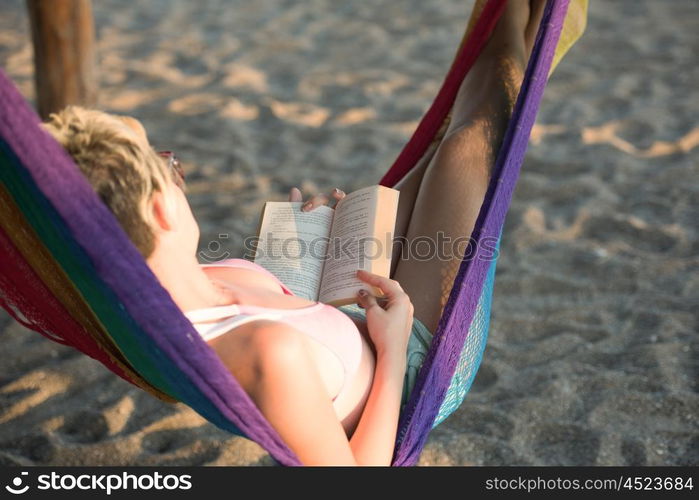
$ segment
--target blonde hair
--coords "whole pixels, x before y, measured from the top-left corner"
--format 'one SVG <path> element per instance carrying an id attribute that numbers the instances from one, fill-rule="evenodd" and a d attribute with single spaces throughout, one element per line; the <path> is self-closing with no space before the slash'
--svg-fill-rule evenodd
<path id="1" fill-rule="evenodd" d="M 163 159 L 151 148 L 147 142 L 118 118 L 103 112 L 70 105 L 60 112 L 51 115 L 43 126 L 63 147 L 71 156 L 100 198 L 115 216 L 126 233 L 145 259 L 151 255 L 155 246 L 154 224 L 151 208 L 152 195 L 157 191 L 163 191 L 168 188 L 167 180 L 171 175 Z"/>

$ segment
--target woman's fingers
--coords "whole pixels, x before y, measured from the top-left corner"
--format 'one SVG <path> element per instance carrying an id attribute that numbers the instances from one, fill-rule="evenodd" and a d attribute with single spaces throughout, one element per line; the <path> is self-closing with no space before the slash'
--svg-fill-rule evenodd
<path id="1" fill-rule="evenodd" d="M 292 202 L 299 202 L 303 201 L 303 199 L 301 191 L 296 187 L 292 187 L 290 190 L 289 195 L 289 201 Z"/>
<path id="2" fill-rule="evenodd" d="M 362 307 L 367 310 L 374 306 L 378 305 L 376 297 L 372 294 L 365 290 L 361 289 L 358 292 L 358 305 Z"/>
<path id="3" fill-rule="evenodd" d="M 340 188 L 334 188 L 331 194 L 332 197 L 336 200 L 335 205 L 336 207 L 338 202 L 346 196 L 345 192 L 344 191 L 339 189 Z"/>
<path id="4" fill-rule="evenodd" d="M 324 194 L 316 194 L 303 204 L 302 211 L 311 211 L 319 206 L 327 204 L 329 200 L 328 196 Z"/>
<path id="5" fill-rule="evenodd" d="M 341 190 L 338 188 L 334 188 L 331 194 L 332 194 L 333 198 L 334 198 L 339 201 L 340 200 L 346 196 L 345 192 Z"/>
<path id="6" fill-rule="evenodd" d="M 335 188 L 332 192 L 330 196 L 325 194 L 320 193 L 313 196 L 305 203 L 302 206 L 302 211 L 311 211 L 319 206 L 326 205 L 330 201 L 330 197 L 338 201 L 343 198 L 344 198 L 345 194 L 341 189 Z"/>
<path id="7" fill-rule="evenodd" d="M 405 294 L 400 285 L 397 281 L 360 269 L 357 272 L 357 277 L 361 280 L 369 284 L 379 287 L 389 299 L 398 295 Z"/>

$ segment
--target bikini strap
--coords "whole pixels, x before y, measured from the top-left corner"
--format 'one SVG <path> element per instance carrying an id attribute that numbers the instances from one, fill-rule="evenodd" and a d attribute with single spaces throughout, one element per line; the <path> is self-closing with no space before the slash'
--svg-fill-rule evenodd
<path id="1" fill-rule="evenodd" d="M 244 324 L 260 320 L 268 320 L 275 321 L 281 318 L 280 314 L 270 313 L 261 313 L 257 314 L 240 314 L 223 320 L 218 322 L 210 323 L 193 323 L 194 327 L 205 341 L 209 341 L 232 330 L 233 329 Z"/>
<path id="2" fill-rule="evenodd" d="M 186 312 L 183 314 L 193 323 L 198 323 L 217 320 L 223 318 L 231 316 L 236 316 L 242 314 L 239 305 L 235 304 L 229 304 L 231 305 L 209 307 Z"/>

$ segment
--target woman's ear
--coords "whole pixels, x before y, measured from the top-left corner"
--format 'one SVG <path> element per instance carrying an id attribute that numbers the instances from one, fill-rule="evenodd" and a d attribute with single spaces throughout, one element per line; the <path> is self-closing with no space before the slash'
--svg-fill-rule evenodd
<path id="1" fill-rule="evenodd" d="M 151 208 L 150 208 L 153 220 L 156 225 L 155 229 L 158 231 L 165 232 L 170 231 L 175 229 L 177 224 L 176 215 L 176 211 L 174 205 L 174 200 L 170 199 L 169 195 L 160 191 L 155 191 L 152 196 L 151 201 Z"/>

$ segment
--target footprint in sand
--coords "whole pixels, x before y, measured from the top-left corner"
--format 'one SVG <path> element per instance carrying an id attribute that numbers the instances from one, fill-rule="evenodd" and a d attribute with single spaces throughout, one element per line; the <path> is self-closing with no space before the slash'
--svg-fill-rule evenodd
<path id="1" fill-rule="evenodd" d="M 621 442 L 621 454 L 625 462 L 625 466 L 642 466 L 646 465 L 646 454 L 644 445 L 637 440 L 632 439 L 628 439 Z"/>
<path id="2" fill-rule="evenodd" d="M 107 421 L 104 415 L 100 412 L 89 410 L 85 410 L 73 414 L 67 417 L 65 423 L 58 431 L 66 441 L 78 443 L 95 443 L 100 441 L 108 435 L 109 429 Z"/>
<path id="3" fill-rule="evenodd" d="M 537 426 L 533 434 L 532 450 L 540 461 L 548 465 L 569 466 L 578 466 L 594 464 L 598 455 L 600 446 L 600 440 L 591 430 L 576 425 L 552 423 L 544 423 Z"/>
<path id="4" fill-rule="evenodd" d="M 152 460 L 161 465 L 203 465 L 215 461 L 220 455 L 219 446 L 214 442 L 201 440 L 189 429 L 182 429 L 178 430 L 166 430 L 150 432 L 143 437 L 141 444 L 143 452 L 151 457 L 144 457 L 144 461 Z"/>
<path id="5" fill-rule="evenodd" d="M 42 433 L 40 434 L 24 435 L 0 443 L 0 450 L 2 450 L 11 456 L 16 456 L 23 462 L 22 458 L 28 459 L 33 462 L 38 463 L 49 463 L 52 459 L 56 451 L 56 447 L 46 435 Z M 7 456 L 5 460 L 14 462 L 18 461 Z"/>

